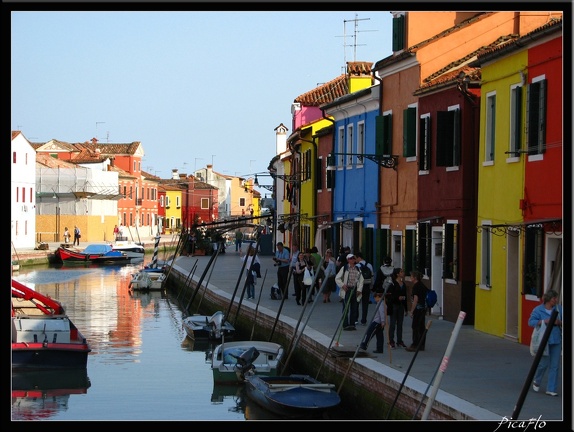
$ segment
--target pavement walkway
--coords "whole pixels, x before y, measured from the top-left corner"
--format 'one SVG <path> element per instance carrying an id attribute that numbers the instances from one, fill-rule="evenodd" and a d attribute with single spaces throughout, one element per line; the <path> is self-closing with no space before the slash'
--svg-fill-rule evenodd
<path id="1" fill-rule="evenodd" d="M 414 354 L 402 348 L 389 350 L 387 345 L 383 354 L 373 354 L 375 340 L 371 340 L 365 357 L 357 357 L 355 361 L 389 376 L 396 376 L 401 383 L 408 370 L 408 377 L 404 384 L 432 396 L 433 377 L 438 375 L 438 394 L 442 400 L 452 401 L 448 405 L 476 419 L 499 422 L 510 419 L 515 411 L 519 410 L 519 419 L 527 420 L 532 419 L 538 420 L 538 430 L 543 426 L 540 422 L 565 421 L 571 426 L 572 405 L 564 406 L 563 392 L 567 391 L 566 400 L 571 401 L 571 381 L 565 382 L 561 362 L 560 382 L 557 397 L 545 395 L 546 374 L 539 393 L 534 392 L 528 380 L 534 359 L 529 352 L 529 347 L 516 342 L 477 331 L 470 325 L 459 326 L 434 316 L 428 316 L 432 323 L 428 330 L 425 351 L 418 353 L 415 361 L 411 364 Z M 330 303 L 323 303 L 320 298 L 313 309 L 307 306 L 305 318 L 300 322 L 307 322 L 304 333 L 317 331 L 335 344 L 355 351 L 367 328 L 359 325 L 356 331 L 342 331 L 335 335 L 342 311 L 341 303 L 333 292 Z M 209 284 L 232 295 L 237 284 L 242 263 L 234 248 L 228 247 L 226 253 L 218 256 L 216 263 L 217 271 L 211 272 Z M 276 281 L 276 269 L 270 256 L 260 256 L 262 277 L 256 287 L 256 300 L 243 300 L 244 307 L 255 307 L 259 300 L 259 311 L 268 309 L 276 314 L 281 302 L 270 298 L 271 287 Z M 187 276 L 197 261 L 194 279 L 198 279 L 210 258 L 206 256 L 190 257 L 178 256 L 173 267 Z M 290 282 L 289 297 L 284 303 L 281 314 L 298 321 L 302 316 L 302 306 L 297 305 L 292 294 L 294 290 Z M 412 340 L 411 318 L 404 317 L 403 339 L 408 346 Z M 505 423 L 500 427 L 507 429 L 519 427 L 524 431 L 527 427 Z M 369 318 L 374 314 L 375 305 L 369 305 Z M 162 243 L 173 244 L 172 238 L 162 238 Z M 153 239 L 143 239 L 153 250 Z M 53 252 L 60 244 L 50 244 L 49 250 Z M 451 348 L 450 356 L 446 356 L 447 348 Z M 568 369 L 567 378 L 572 379 Z M 244 241 L 243 250 L 248 247 Z"/>

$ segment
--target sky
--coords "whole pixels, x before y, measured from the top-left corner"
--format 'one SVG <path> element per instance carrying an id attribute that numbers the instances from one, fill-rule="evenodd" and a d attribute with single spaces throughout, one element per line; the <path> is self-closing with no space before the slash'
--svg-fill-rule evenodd
<path id="1" fill-rule="evenodd" d="M 392 14 L 387 11 L 346 10 L 333 12 L 221 11 L 217 12 L 145 11 L 137 12 L 11 11 L 11 130 L 20 130 L 30 142 L 44 142 L 54 139 L 66 142 L 85 142 L 95 137 L 102 143 L 141 142 L 145 153 L 141 169 L 162 178 L 171 178 L 173 168 L 188 175 L 210 163 L 218 173 L 249 178 L 252 173 L 265 172 L 275 154 L 275 128 L 282 123 L 292 132 L 291 105 L 295 98 L 344 73 L 346 61 L 368 61 L 374 63 L 392 54 Z"/>

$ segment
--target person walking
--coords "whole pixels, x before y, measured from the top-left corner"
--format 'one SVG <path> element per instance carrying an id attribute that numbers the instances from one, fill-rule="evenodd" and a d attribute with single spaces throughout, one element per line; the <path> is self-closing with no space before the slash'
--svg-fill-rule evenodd
<path id="1" fill-rule="evenodd" d="M 336 285 L 335 281 L 336 271 L 336 265 L 334 257 L 331 249 L 326 249 L 325 256 L 323 262 L 322 277 L 327 281 L 325 282 L 321 281 L 323 298 L 323 303 L 331 302 L 330 297 L 332 292 L 336 291 Z"/>
<path id="2" fill-rule="evenodd" d="M 241 249 L 243 237 L 243 233 L 238 228 L 235 233 L 235 251 L 237 252 Z"/>
<path id="3" fill-rule="evenodd" d="M 367 350 L 368 345 L 373 336 L 376 336 L 376 348 L 373 352 L 381 355 L 384 351 L 384 330 L 387 318 L 386 317 L 386 306 L 384 300 L 383 302 L 384 292 L 380 289 L 374 293 L 374 296 L 376 307 L 374 316 L 360 344 L 360 348 L 363 350 Z"/>
<path id="4" fill-rule="evenodd" d="M 343 319 L 343 331 L 357 330 L 355 324 L 358 318 L 358 308 L 362 297 L 363 281 L 363 277 L 360 271 L 356 265 L 356 257 L 352 254 L 347 254 L 347 264 L 340 269 L 335 278 L 335 282 L 340 289 L 339 293 L 340 297 L 344 300 L 343 305 L 344 318 Z"/>
<path id="5" fill-rule="evenodd" d="M 295 268 L 299 260 L 299 257 L 300 253 L 298 244 L 294 242 L 292 245 L 292 250 L 290 256 L 290 270 L 292 274 L 293 284 L 293 289 L 294 291 L 292 295 L 295 296 L 298 288 L 297 285 L 298 283 L 295 276 Z"/>
<path id="6" fill-rule="evenodd" d="M 65 227 L 64 229 L 64 233 L 63 235 L 64 239 L 64 243 L 67 244 L 69 243 L 70 237 L 70 233 L 68 227 Z"/>
<path id="7" fill-rule="evenodd" d="M 548 325 L 551 314 L 554 310 L 558 310 L 558 314 L 554 323 L 547 341 L 548 351 L 548 355 L 544 355 L 540 357 L 540 361 L 535 373 L 532 387 L 535 392 L 539 391 L 546 370 L 548 370 L 548 378 L 546 390 L 546 394 L 550 396 L 558 396 L 557 387 L 559 371 L 560 359 L 562 348 L 562 330 L 563 310 L 562 306 L 558 304 L 559 296 L 557 291 L 550 289 L 543 296 L 543 303 L 535 307 L 532 311 L 528 321 L 528 325 L 534 328 L 538 326 L 543 322 Z"/>
<path id="8" fill-rule="evenodd" d="M 411 271 L 411 278 L 414 282 L 412 289 L 412 296 L 411 309 L 409 314 L 412 319 L 412 344 L 406 348 L 406 351 L 413 352 L 420 346 L 419 351 L 424 351 L 426 342 L 425 328 L 426 306 L 425 304 L 426 294 L 428 290 L 422 281 L 422 273 L 417 270 Z"/>
<path id="9" fill-rule="evenodd" d="M 255 290 L 256 280 L 260 275 L 260 263 L 259 258 L 256 253 L 256 249 L 252 246 L 248 248 L 248 253 L 244 255 L 242 249 L 239 249 L 240 257 L 241 261 L 245 263 L 246 281 L 247 299 L 255 299 Z"/>
<path id="10" fill-rule="evenodd" d="M 393 312 L 389 314 L 389 343 L 392 349 L 397 346 L 407 348 L 403 341 L 403 322 L 404 318 L 407 314 L 407 289 L 404 280 L 405 273 L 403 269 L 399 268 L 395 268 L 392 275 L 393 283 L 389 290 L 390 298 L 390 304 Z M 394 340 L 395 330 L 396 328 L 396 346 Z"/>
<path id="11" fill-rule="evenodd" d="M 305 254 L 301 253 L 298 256 L 298 260 L 293 271 L 294 284 L 295 288 L 295 293 L 297 305 L 301 305 L 301 298 L 304 304 L 306 296 L 306 292 L 309 287 L 305 286 L 303 282 L 304 272 L 310 263 L 306 260 Z"/>
<path id="12" fill-rule="evenodd" d="M 368 306 L 371 300 L 372 277 L 371 279 L 365 279 L 363 286 L 363 294 L 360 307 L 361 309 L 361 325 L 366 326 L 368 313 Z M 359 266 L 366 266 L 370 270 L 370 274 L 373 275 L 374 273 L 372 265 L 365 260 L 361 251 L 355 253 L 357 264 Z"/>
<path id="13" fill-rule="evenodd" d="M 290 253 L 288 249 L 284 247 L 283 242 L 277 242 L 275 254 L 273 258 L 275 264 L 278 268 L 277 273 L 277 284 L 282 296 L 283 296 L 284 300 L 288 300 L 287 283 L 288 276 L 289 272 L 290 260 Z"/>
<path id="14" fill-rule="evenodd" d="M 76 243 L 79 247 L 80 237 L 81 239 L 81 234 L 80 229 L 76 226 L 74 226 L 74 242 L 73 244 L 75 247 Z"/>
<path id="15" fill-rule="evenodd" d="M 117 225 L 117 223 L 114 227 L 113 232 L 113 234 L 115 241 L 118 241 L 119 233 L 119 229 Z"/>

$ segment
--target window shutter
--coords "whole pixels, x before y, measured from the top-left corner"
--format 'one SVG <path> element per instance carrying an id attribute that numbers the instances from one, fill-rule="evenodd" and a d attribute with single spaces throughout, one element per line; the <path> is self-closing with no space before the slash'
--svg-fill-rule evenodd
<path id="1" fill-rule="evenodd" d="M 452 152 L 452 158 L 450 166 L 460 166 L 461 141 L 461 114 L 460 109 L 455 109 L 457 110 L 451 111 L 453 114 L 453 129 Z"/>
<path id="2" fill-rule="evenodd" d="M 419 170 L 425 171 L 430 170 L 431 152 L 431 132 L 430 125 L 431 127 L 430 117 L 424 117 L 419 120 L 420 139 L 419 152 Z"/>
<path id="3" fill-rule="evenodd" d="M 439 111 L 437 114 L 437 166 L 448 166 L 452 162 L 452 158 L 453 128 L 453 111 Z"/>
<path id="4" fill-rule="evenodd" d="M 405 15 L 401 15 L 393 18 L 393 31 L 392 38 L 393 36 L 392 47 L 393 51 L 399 51 L 405 48 Z"/>
<path id="5" fill-rule="evenodd" d="M 416 156 L 416 108 L 410 107 L 403 111 L 403 157 L 409 157 Z"/>
<path id="6" fill-rule="evenodd" d="M 375 150 L 377 155 L 391 155 L 392 151 L 391 131 L 392 121 L 391 123 L 392 115 L 388 114 L 381 116 L 377 116 L 375 121 L 376 129 L 376 148 Z"/>

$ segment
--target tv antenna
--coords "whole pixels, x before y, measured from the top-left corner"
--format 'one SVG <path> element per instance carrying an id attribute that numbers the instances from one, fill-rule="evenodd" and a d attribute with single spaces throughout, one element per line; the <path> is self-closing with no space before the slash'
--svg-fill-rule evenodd
<path id="1" fill-rule="evenodd" d="M 358 28 L 359 21 L 363 21 L 370 20 L 370 18 L 358 18 L 358 14 L 355 14 L 355 18 L 351 20 L 344 20 L 344 35 L 338 37 L 343 37 L 344 57 L 344 64 L 346 65 L 347 61 L 346 54 L 346 47 L 353 47 L 353 61 L 356 61 L 356 56 L 357 46 L 364 46 L 367 44 L 358 44 L 357 42 L 358 32 L 378 31 L 376 30 L 364 30 L 360 31 Z M 347 36 L 347 23 L 354 23 L 353 35 Z M 347 37 L 353 37 L 353 44 L 347 44 Z"/>

